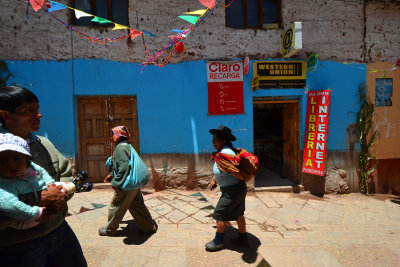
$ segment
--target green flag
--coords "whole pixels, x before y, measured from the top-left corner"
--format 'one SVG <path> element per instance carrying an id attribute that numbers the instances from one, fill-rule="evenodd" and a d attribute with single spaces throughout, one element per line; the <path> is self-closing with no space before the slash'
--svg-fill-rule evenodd
<path id="1" fill-rule="evenodd" d="M 200 17 L 195 16 L 185 15 L 180 15 L 182 16 L 178 16 L 178 17 L 191 23 L 192 24 L 196 24 L 196 23 L 199 18 Z"/>

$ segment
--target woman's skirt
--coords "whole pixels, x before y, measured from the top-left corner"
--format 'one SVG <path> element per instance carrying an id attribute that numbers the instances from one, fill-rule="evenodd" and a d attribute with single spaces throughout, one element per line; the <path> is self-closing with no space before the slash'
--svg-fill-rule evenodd
<path id="1" fill-rule="evenodd" d="M 214 211 L 213 218 L 218 221 L 235 221 L 240 216 L 244 216 L 245 206 L 245 199 L 247 192 L 247 187 L 245 181 L 241 181 L 237 184 L 232 186 L 226 187 L 220 187 L 222 194 L 216 206 Z"/>

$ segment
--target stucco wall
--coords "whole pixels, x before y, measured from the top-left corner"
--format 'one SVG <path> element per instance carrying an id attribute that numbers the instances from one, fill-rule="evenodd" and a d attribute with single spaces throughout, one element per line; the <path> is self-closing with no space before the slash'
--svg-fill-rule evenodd
<path id="1" fill-rule="evenodd" d="M 385 77 L 393 79 L 392 98 L 392 106 L 375 106 L 375 113 L 374 117 L 375 129 L 379 131 L 380 139 L 373 146 L 374 154 L 380 159 L 400 158 L 400 144 L 399 140 L 400 134 L 400 79 L 400 69 L 393 71 L 387 71 Z M 381 77 L 385 74 L 382 71 L 376 72 L 367 71 L 367 84 L 368 96 L 371 102 L 375 104 L 376 96 L 376 79 Z M 370 69 L 374 69 L 383 70 L 392 68 L 395 63 L 387 62 L 382 63 L 375 63 L 366 65 Z"/>
<path id="2" fill-rule="evenodd" d="M 213 15 L 208 16 L 204 22 L 184 41 L 187 51 L 171 58 L 172 63 L 202 59 L 237 58 L 249 53 L 251 59 L 281 58 L 281 34 L 295 21 L 303 21 L 303 50 L 296 57 L 305 59 L 309 52 L 317 52 L 322 60 L 329 59 L 339 61 L 371 62 L 384 60 L 393 61 L 399 56 L 395 52 L 400 50 L 399 25 L 400 4 L 392 3 L 362 3 L 362 1 L 323 1 L 301 0 L 282 0 L 282 29 L 251 30 L 233 29 L 225 27 L 225 18 L 224 1 L 220 1 L 216 7 Z M 36 14 L 33 9 L 29 10 L 29 19 L 25 19 L 26 5 L 23 1 L 0 1 L 0 23 L 2 27 L 0 34 L 0 58 L 16 60 L 64 60 L 76 58 L 102 58 L 125 62 L 144 62 L 147 58 L 140 38 L 102 45 L 85 42 L 41 9 Z M 139 30 L 146 30 L 155 34 L 156 38 L 146 37 L 148 48 L 151 54 L 161 49 L 168 41 L 171 29 L 188 27 L 189 23 L 176 17 L 184 12 L 204 8 L 197 0 L 181 1 L 176 0 L 166 1 L 147 1 L 129 1 L 129 16 L 130 26 Z M 112 26 L 107 27 L 75 27 L 82 32 L 92 36 L 110 38 L 126 34 L 127 30 L 112 31 Z M 62 10 L 53 12 L 67 23 L 70 16 L 75 16 L 69 11 Z M 60 0 L 59 2 L 71 5 L 70 1 Z"/>
<path id="3" fill-rule="evenodd" d="M 387 193 L 400 194 L 400 144 L 399 140 L 400 132 L 400 103 L 400 69 L 392 71 L 387 71 L 386 74 L 382 71 L 376 72 L 367 71 L 367 91 L 369 99 L 375 104 L 376 98 L 376 79 L 384 77 L 393 79 L 392 98 L 392 106 L 375 106 L 375 110 L 374 119 L 375 129 L 379 131 L 380 138 L 373 146 L 371 150 L 378 157 L 378 166 L 376 170 L 373 174 L 370 180 L 370 187 L 372 192 L 377 193 Z M 395 63 L 389 62 L 368 64 L 368 69 L 374 69 L 383 70 L 392 68 Z"/>
<path id="4" fill-rule="evenodd" d="M 359 84 L 365 82 L 365 64 L 348 65 L 330 61 L 320 61 L 317 70 L 307 76 L 307 89 L 261 89 L 251 92 L 252 69 L 244 78 L 244 114 L 212 116 L 208 115 L 208 97 L 206 67 L 205 61 L 198 61 L 175 64 L 170 64 L 163 68 L 149 66 L 142 74 L 137 64 L 100 60 L 87 60 L 82 59 L 71 61 L 6 61 L 14 77 L 9 81 L 28 88 L 38 95 L 43 116 L 40 134 L 49 136 L 64 154 L 75 156 L 77 149 L 77 138 L 75 97 L 86 95 L 137 95 L 141 153 L 210 153 L 213 149 L 208 129 L 224 124 L 232 128 L 238 140 L 235 145 L 253 151 L 253 97 L 262 96 L 276 96 L 296 98 L 300 100 L 300 145 L 303 149 L 307 90 L 332 89 L 328 138 L 328 149 L 334 151 L 345 151 L 351 148 L 347 138 L 347 127 L 356 122 L 356 114 L 359 108 L 357 90 Z"/>

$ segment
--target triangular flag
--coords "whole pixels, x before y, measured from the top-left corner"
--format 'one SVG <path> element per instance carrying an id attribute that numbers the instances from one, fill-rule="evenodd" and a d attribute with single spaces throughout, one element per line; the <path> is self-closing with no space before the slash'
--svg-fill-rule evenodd
<path id="1" fill-rule="evenodd" d="M 114 23 L 106 19 L 99 17 L 95 16 L 97 17 L 95 17 L 90 21 L 95 22 L 102 24 L 109 23 Z"/>
<path id="2" fill-rule="evenodd" d="M 200 3 L 206 7 L 210 9 L 213 9 L 215 5 L 216 1 L 217 0 L 199 0 Z"/>
<path id="3" fill-rule="evenodd" d="M 195 16 L 181 15 L 182 16 L 178 16 L 178 17 L 191 23 L 191 24 L 195 24 L 199 18 L 200 17 Z"/>
<path id="4" fill-rule="evenodd" d="M 152 33 L 145 30 L 143 30 L 143 33 L 146 35 L 153 37 L 154 37 L 156 36 Z"/>
<path id="5" fill-rule="evenodd" d="M 185 12 L 182 14 L 186 14 L 199 15 L 203 15 L 205 14 L 207 10 L 205 9 L 200 9 L 202 10 L 198 10 L 190 12 Z"/>
<path id="6" fill-rule="evenodd" d="M 30 0 L 30 3 L 32 7 L 35 11 L 36 12 L 40 9 L 41 9 L 44 3 L 44 0 Z"/>
<path id="7" fill-rule="evenodd" d="M 115 26 L 112 30 L 126 29 L 129 28 L 129 27 L 121 25 L 119 24 L 115 23 L 114 22 Z"/>
<path id="8" fill-rule="evenodd" d="M 48 10 L 48 12 L 51 12 L 59 10 L 65 9 L 68 7 L 60 3 L 52 1 L 49 1 L 51 6 Z"/>
<path id="9" fill-rule="evenodd" d="M 82 17 L 89 17 L 93 15 L 86 13 L 79 10 L 74 9 L 76 18 L 79 19 Z"/>
<path id="10" fill-rule="evenodd" d="M 134 40 L 137 36 L 141 35 L 141 33 L 137 31 L 131 29 L 130 32 L 130 36 L 131 40 Z"/>

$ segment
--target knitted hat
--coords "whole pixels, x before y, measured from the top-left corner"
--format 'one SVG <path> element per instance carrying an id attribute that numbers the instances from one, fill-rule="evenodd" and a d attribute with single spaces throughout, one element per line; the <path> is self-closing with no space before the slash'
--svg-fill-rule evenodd
<path id="1" fill-rule="evenodd" d="M 28 156 L 31 157 L 29 145 L 28 144 L 25 140 L 18 136 L 16 136 L 10 133 L 6 133 L 4 134 L 0 134 L 0 152 L 9 150 L 18 152 Z"/>

